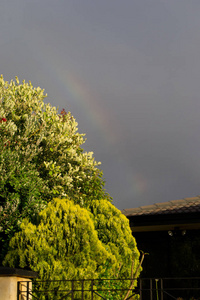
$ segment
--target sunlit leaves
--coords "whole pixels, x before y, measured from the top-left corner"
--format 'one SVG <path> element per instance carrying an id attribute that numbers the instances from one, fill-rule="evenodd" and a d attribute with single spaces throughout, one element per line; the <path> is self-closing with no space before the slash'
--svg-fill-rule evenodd
<path id="1" fill-rule="evenodd" d="M 59 114 L 59 110 L 48 103 L 44 102 L 45 95 L 43 90 L 39 88 L 33 88 L 31 84 L 24 81 L 20 85 L 19 80 L 7 82 L 1 76 L 0 81 L 0 236 L 3 247 L 7 250 L 8 242 L 13 235 L 5 262 L 11 266 L 20 267 L 27 267 L 38 271 L 42 279 L 47 279 L 112 277 L 116 278 L 129 276 L 134 262 L 134 270 L 138 267 L 139 254 L 127 220 L 110 202 L 110 197 L 105 191 L 102 171 L 98 167 L 100 163 L 96 162 L 92 152 L 85 152 L 82 147 L 85 141 L 84 134 L 78 133 L 77 122 L 71 114 L 63 109 Z M 60 199 L 54 200 L 55 196 Z"/>
<path id="2" fill-rule="evenodd" d="M 10 250 L 7 255 L 4 263 L 11 266 L 28 267 L 33 270 L 38 271 L 42 279 L 53 279 L 96 278 L 106 270 L 106 263 L 112 264 L 117 262 L 115 257 L 109 253 L 98 238 L 97 230 L 95 230 L 93 221 L 90 214 L 86 209 L 82 208 L 78 205 L 74 205 L 72 201 L 66 200 L 54 199 L 39 215 L 38 223 L 34 225 L 25 219 L 21 225 L 21 231 L 15 234 L 10 243 Z"/>
<path id="3" fill-rule="evenodd" d="M 44 90 L 37 88 L 33 88 L 32 84 L 24 81 L 20 84 L 16 76 L 16 81 L 6 82 L 1 75 L 0 80 L 0 174 L 1 178 L 0 187 L 0 239 L 3 240 L 9 239 L 17 228 L 23 217 L 33 218 L 42 207 L 55 196 L 63 197 L 67 196 L 76 200 L 76 202 L 84 206 L 90 199 L 111 198 L 106 193 L 103 187 L 104 183 L 102 177 L 102 173 L 98 168 L 99 163 L 95 161 L 92 152 L 87 153 L 81 148 L 84 142 L 84 134 L 78 133 L 77 123 L 71 113 L 63 110 L 59 113 L 57 108 L 48 103 L 44 102 L 45 97 Z"/>

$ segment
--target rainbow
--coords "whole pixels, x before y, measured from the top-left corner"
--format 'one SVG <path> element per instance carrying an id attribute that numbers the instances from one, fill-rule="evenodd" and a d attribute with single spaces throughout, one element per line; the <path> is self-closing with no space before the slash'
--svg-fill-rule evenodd
<path id="1" fill-rule="evenodd" d="M 36 43 L 40 45 L 40 53 L 38 53 L 37 60 L 39 60 L 40 66 L 44 69 L 44 73 L 49 75 L 52 80 L 59 87 L 63 94 L 66 94 L 66 98 L 67 98 L 81 108 L 84 114 L 91 123 L 91 125 L 100 133 L 102 141 L 109 149 L 109 151 L 113 151 L 113 147 L 117 147 L 121 140 L 119 126 L 117 120 L 113 119 L 107 111 L 101 106 L 101 102 L 98 97 L 86 81 L 78 76 L 74 71 L 64 70 L 62 63 L 58 56 L 51 52 L 52 49 L 50 49 L 40 40 Z M 149 187 L 146 180 L 142 174 L 134 172 L 130 167 L 129 162 L 125 156 L 117 154 L 118 151 L 114 154 L 116 159 L 116 164 L 120 166 L 119 171 L 125 173 L 127 183 L 130 188 L 128 192 L 133 201 L 135 197 L 141 197 Z M 32 40 L 29 45 L 30 52 L 33 51 L 31 46 Z M 40 38 L 37 34 L 36 39 Z M 123 170 L 120 170 L 121 166 Z"/>

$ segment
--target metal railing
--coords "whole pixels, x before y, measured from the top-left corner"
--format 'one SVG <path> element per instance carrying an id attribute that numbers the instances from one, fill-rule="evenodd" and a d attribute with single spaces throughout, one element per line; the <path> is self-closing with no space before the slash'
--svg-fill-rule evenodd
<path id="1" fill-rule="evenodd" d="M 18 282 L 18 300 L 28 300 L 32 299 L 49 300 L 56 300 L 66 299 L 77 300 L 75 299 L 84 300 L 88 299 L 95 300 L 99 299 L 110 300 L 119 300 L 124 299 L 127 293 L 126 300 L 133 299 L 137 300 L 140 297 L 136 295 L 138 290 L 134 288 L 129 288 L 134 280 L 137 286 L 137 279 L 121 279 L 123 280 L 115 279 L 86 279 L 84 280 L 70 280 L 38 281 L 34 281 L 32 290 L 26 281 Z"/>
<path id="2" fill-rule="evenodd" d="M 72 280 L 42 281 L 33 281 L 33 289 L 29 282 L 18 282 L 18 296 L 17 300 L 65 300 L 99 300 L 101 299 L 108 300 L 162 300 L 185 299 L 183 300 L 197 299 L 200 295 L 200 278 L 194 277 L 196 278 L 145 278 L 135 279 L 135 287 L 130 288 L 133 279 L 116 279 Z"/>
<path id="3" fill-rule="evenodd" d="M 140 279 L 140 300 L 178 300 L 176 299 L 191 300 L 200 299 L 200 277 L 185 277 L 183 278 L 144 278 Z"/>

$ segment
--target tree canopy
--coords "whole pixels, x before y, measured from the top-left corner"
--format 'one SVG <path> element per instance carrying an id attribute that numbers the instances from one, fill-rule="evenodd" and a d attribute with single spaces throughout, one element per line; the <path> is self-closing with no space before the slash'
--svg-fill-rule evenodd
<path id="1" fill-rule="evenodd" d="M 104 181 L 102 178 L 102 172 L 98 167 L 100 163 L 96 162 L 92 152 L 83 151 L 82 145 L 85 141 L 84 134 L 78 133 L 77 123 L 71 113 L 63 110 L 58 114 L 58 109 L 49 104 L 44 102 L 45 95 L 43 90 L 39 88 L 34 88 L 30 82 L 20 84 L 16 76 L 16 81 L 6 82 L 1 75 L 0 80 L 0 184 L 0 225 L 1 239 L 6 240 L 7 236 L 12 236 L 15 231 L 24 217 L 28 217 L 31 219 L 54 197 L 64 197 L 73 198 L 74 201 L 84 207 L 85 203 L 92 199 L 111 198 L 104 190 Z"/>
<path id="2" fill-rule="evenodd" d="M 30 268 L 38 272 L 40 276 L 43 280 L 51 280 L 72 279 L 79 278 L 83 279 L 90 278 L 97 278 L 97 274 L 104 273 L 108 262 L 117 264 L 115 257 L 108 251 L 105 248 L 99 239 L 89 212 L 83 208 L 69 200 L 59 199 L 53 199 L 44 210 L 40 212 L 36 224 L 31 223 L 25 218 L 21 225 L 21 229 L 11 240 L 10 245 L 10 249 L 4 262 L 13 267 Z"/>
<path id="3" fill-rule="evenodd" d="M 115 270 L 113 275 L 114 277 L 127 278 L 131 276 L 131 268 L 134 274 L 138 266 L 139 254 L 135 239 L 132 235 L 132 233 L 129 225 L 129 221 L 113 204 L 106 200 L 92 200 L 88 205 L 87 209 L 91 212 L 91 217 L 93 220 L 95 228 L 98 234 L 99 239 L 105 247 L 115 258 L 117 262 L 117 270 Z M 135 262 L 133 267 L 132 264 L 133 260 Z"/>
<path id="4" fill-rule="evenodd" d="M 125 278 L 129 277 L 133 278 L 134 274 L 140 274 L 139 254 L 135 240 L 130 229 L 128 219 L 116 208 L 111 203 L 111 198 L 105 191 L 102 171 L 98 168 L 99 164 L 95 160 L 92 152 L 85 152 L 82 147 L 85 141 L 84 134 L 78 133 L 77 123 L 70 112 L 63 110 L 59 113 L 57 109 L 44 101 L 44 91 L 39 88 L 34 88 L 31 84 L 24 81 L 21 85 L 17 77 L 15 81 L 5 82 L 1 75 L 0 80 L 0 201 L 0 239 L 3 259 L 5 249 L 7 253 L 3 264 L 15 267 L 29 268 L 39 272 L 41 279 L 103 278 Z"/>
<path id="5" fill-rule="evenodd" d="M 89 209 L 82 208 L 78 205 L 67 199 L 53 199 L 45 209 L 40 212 L 36 222 L 34 224 L 24 219 L 21 225 L 21 230 L 11 239 L 8 252 L 3 264 L 12 267 L 30 268 L 39 273 L 39 278 L 43 280 L 92 279 L 110 278 L 129 279 L 134 278 L 139 265 L 139 254 L 134 237 L 133 237 L 126 217 L 107 200 L 95 200 L 91 202 Z M 117 282 L 118 288 L 129 288 L 130 282 Z M 110 299 L 118 299 L 116 296 Z M 116 282 L 114 284 L 116 288 Z"/>

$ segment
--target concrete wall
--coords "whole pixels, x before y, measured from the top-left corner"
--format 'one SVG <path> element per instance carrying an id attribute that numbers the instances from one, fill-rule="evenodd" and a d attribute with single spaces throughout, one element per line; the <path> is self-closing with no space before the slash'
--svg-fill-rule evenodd
<path id="1" fill-rule="evenodd" d="M 32 280 L 27 278 L 20 277 L 14 276 L 7 277 L 9 276 L 7 276 L 3 277 L 4 276 L 0 277 L 0 300 L 17 300 L 17 293 L 18 285 L 18 281 L 24 281 L 24 284 L 20 284 L 20 290 L 22 291 L 26 291 L 27 281 L 29 281 L 29 288 L 32 289 Z M 25 295 L 26 294 L 24 294 L 19 297 L 19 300 L 23 300 L 27 299 Z M 31 297 L 28 298 L 31 299 Z"/>
<path id="2" fill-rule="evenodd" d="M 32 278 L 37 278 L 37 274 L 36 272 L 20 269 L 11 268 L 7 267 L 0 267 L 0 300 L 31 300 L 32 298 L 30 294 L 27 298 L 27 293 L 20 293 L 18 298 L 18 282 L 20 282 L 19 286 L 20 288 L 20 292 L 27 291 L 27 287 L 29 283 L 29 291 L 32 291 Z"/>

